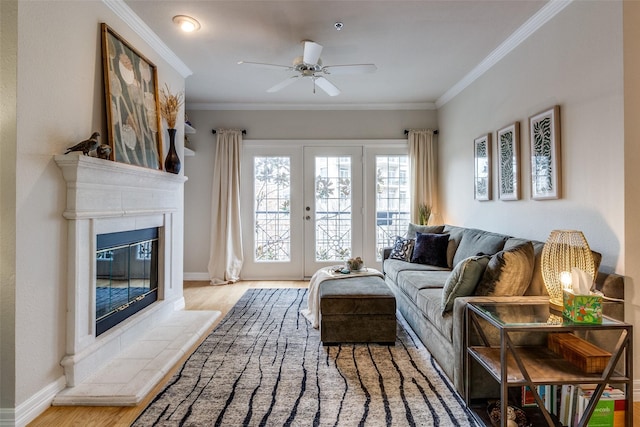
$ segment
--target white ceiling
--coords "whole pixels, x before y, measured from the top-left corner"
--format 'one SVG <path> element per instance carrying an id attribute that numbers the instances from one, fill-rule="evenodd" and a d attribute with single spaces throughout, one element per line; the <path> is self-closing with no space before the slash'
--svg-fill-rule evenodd
<path id="1" fill-rule="evenodd" d="M 378 107 L 407 108 L 414 106 L 431 107 L 457 84 L 463 80 L 507 41 L 547 4 L 547 0 L 471 0 L 415 1 L 393 0 L 372 0 L 336 1 L 320 0 L 192 1 L 124 0 L 127 4 L 192 72 L 186 79 L 186 98 L 190 108 L 275 108 L 279 106 L 293 108 L 374 108 Z M 295 57 L 302 54 L 301 40 L 312 40 L 324 46 L 322 58 L 325 65 L 375 63 L 379 69 L 374 74 L 327 76 L 343 93 L 331 98 L 319 89 L 314 95 L 312 80 L 302 79 L 276 93 L 266 93 L 267 89 L 293 74 L 286 71 L 261 69 L 237 64 L 240 60 L 290 65 Z M 172 21 L 172 16 L 180 14 L 189 15 L 201 22 L 202 28 L 196 33 L 182 33 Z M 339 20 L 345 26 L 338 32 L 334 25 Z"/>

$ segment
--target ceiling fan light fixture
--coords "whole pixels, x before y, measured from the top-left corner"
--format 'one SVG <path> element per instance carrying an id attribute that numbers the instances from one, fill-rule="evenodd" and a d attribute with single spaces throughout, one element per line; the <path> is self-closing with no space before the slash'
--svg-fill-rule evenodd
<path id="1" fill-rule="evenodd" d="M 182 31 L 187 32 L 191 32 L 198 31 L 201 27 L 200 23 L 194 18 L 186 15 L 175 15 L 172 20 Z"/>

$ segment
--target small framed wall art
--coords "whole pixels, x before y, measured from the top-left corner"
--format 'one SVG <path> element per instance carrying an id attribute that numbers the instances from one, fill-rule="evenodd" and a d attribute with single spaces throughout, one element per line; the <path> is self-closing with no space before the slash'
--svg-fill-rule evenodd
<path id="1" fill-rule="evenodd" d="M 474 195 L 476 200 L 484 201 L 491 200 L 491 134 L 486 134 L 479 137 L 474 140 L 474 173 L 475 191 Z"/>
<path id="2" fill-rule="evenodd" d="M 113 160 L 124 163 L 156 169 L 161 169 L 161 137 L 159 133 L 161 127 L 156 66 L 130 45 L 107 25 L 103 23 L 101 27 L 102 37 L 102 54 L 109 144 L 112 149 Z"/>
<path id="3" fill-rule="evenodd" d="M 560 108 L 556 105 L 529 118 L 531 163 L 531 182 L 532 200 L 557 199 L 561 197 L 561 162 L 560 139 Z"/>
<path id="4" fill-rule="evenodd" d="M 519 180 L 520 172 L 519 160 L 520 156 L 520 126 L 519 122 L 515 122 L 497 131 L 498 169 L 498 175 L 499 197 L 502 200 L 519 200 L 520 186 Z"/>

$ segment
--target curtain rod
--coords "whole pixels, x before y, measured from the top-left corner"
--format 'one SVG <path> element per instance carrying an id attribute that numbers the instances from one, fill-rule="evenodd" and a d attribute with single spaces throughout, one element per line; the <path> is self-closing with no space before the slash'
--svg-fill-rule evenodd
<path id="1" fill-rule="evenodd" d="M 439 131 L 438 130 L 434 130 L 433 133 L 434 135 L 438 135 Z M 404 130 L 404 134 L 407 135 L 409 132 L 409 130 Z"/>
<path id="2" fill-rule="evenodd" d="M 247 131 L 246 130 L 242 130 L 242 134 L 245 135 L 247 134 Z M 215 134 L 217 133 L 216 129 L 212 129 L 212 133 Z"/>

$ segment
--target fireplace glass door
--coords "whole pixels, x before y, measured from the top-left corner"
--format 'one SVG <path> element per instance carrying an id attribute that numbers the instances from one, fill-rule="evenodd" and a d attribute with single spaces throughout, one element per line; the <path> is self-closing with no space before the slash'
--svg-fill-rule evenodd
<path id="1" fill-rule="evenodd" d="M 100 334 L 157 300 L 158 278 L 158 228 L 97 235 L 96 268 L 96 336 Z"/>

